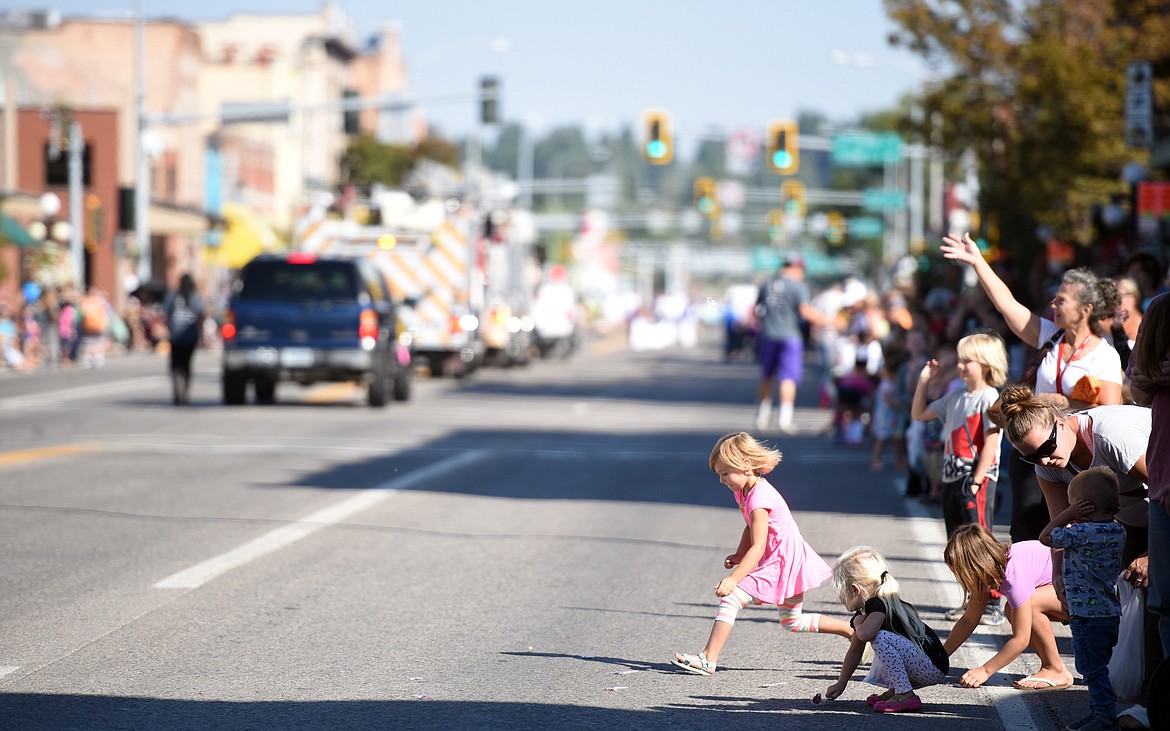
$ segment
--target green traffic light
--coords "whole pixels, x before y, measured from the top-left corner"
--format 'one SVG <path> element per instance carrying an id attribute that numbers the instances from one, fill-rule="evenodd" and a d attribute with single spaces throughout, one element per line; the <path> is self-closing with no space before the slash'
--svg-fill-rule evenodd
<path id="1" fill-rule="evenodd" d="M 659 140 L 654 140 L 646 143 L 646 151 L 648 156 L 655 159 L 664 158 L 667 152 L 667 147 L 665 143 Z"/>
<path id="2" fill-rule="evenodd" d="M 784 169 L 790 167 L 792 163 L 792 157 L 791 153 L 785 150 L 776 150 L 772 156 L 773 165 L 778 168 Z"/>

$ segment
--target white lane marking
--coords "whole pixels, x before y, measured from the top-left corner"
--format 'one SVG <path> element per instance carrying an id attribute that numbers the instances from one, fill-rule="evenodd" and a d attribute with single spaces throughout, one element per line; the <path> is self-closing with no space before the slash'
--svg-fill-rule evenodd
<path id="1" fill-rule="evenodd" d="M 441 473 L 468 465 L 490 454 L 489 450 L 471 450 L 363 491 L 304 517 L 293 523 L 270 531 L 227 552 L 172 575 L 154 584 L 155 589 L 194 589 L 217 577 L 254 559 L 281 549 L 331 524 L 337 523 L 386 499 L 397 491 L 433 478 Z"/>
<path id="2" fill-rule="evenodd" d="M 164 385 L 167 380 L 165 376 L 143 376 L 132 379 L 116 381 L 102 384 L 93 384 L 35 394 L 29 394 L 0 399 L 0 403 L 5 407 L 22 407 L 72 403 L 81 398 L 104 396 L 133 391 L 145 391 L 150 387 Z"/>
<path id="3" fill-rule="evenodd" d="M 925 558 L 935 581 L 943 585 L 955 586 L 954 577 L 941 560 L 942 548 L 946 544 L 945 530 L 940 521 L 932 517 L 916 499 L 908 499 L 907 503 L 911 517 L 911 529 L 923 547 L 921 555 Z M 1022 696 L 1021 691 L 1011 686 L 998 686 L 985 684 L 979 688 L 988 694 L 1004 728 L 1014 731 L 1040 731 Z M 952 659 L 967 667 L 976 667 L 982 663 L 969 640 L 957 649 Z M 997 636 L 991 649 L 998 651 L 1002 646 L 1002 639 Z M 895 490 L 900 493 L 903 481 L 895 481 Z M 1025 656 L 1021 656 L 1016 662 L 1021 662 Z M 924 549 L 931 547 L 930 552 Z"/>
<path id="4" fill-rule="evenodd" d="M 0 678 L 1 678 L 18 670 L 20 666 L 0 666 Z"/>

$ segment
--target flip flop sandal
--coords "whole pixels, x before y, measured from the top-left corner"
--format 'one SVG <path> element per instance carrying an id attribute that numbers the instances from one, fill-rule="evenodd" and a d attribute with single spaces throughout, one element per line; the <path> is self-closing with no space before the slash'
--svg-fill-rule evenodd
<path id="1" fill-rule="evenodd" d="M 880 713 L 890 713 L 911 712 L 921 710 L 923 704 L 921 700 L 918 696 L 912 694 L 901 698 L 893 697 L 889 700 L 875 704 L 873 710 Z"/>
<path id="2" fill-rule="evenodd" d="M 683 654 L 676 653 L 675 657 L 671 661 L 672 664 L 689 673 L 700 675 L 712 675 L 716 670 L 716 663 L 707 661 L 705 654 L 701 652 L 697 655 Z"/>

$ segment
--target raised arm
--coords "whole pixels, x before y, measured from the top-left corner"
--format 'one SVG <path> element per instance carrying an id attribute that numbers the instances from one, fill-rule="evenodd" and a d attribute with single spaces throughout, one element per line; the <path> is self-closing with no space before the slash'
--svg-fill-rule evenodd
<path id="1" fill-rule="evenodd" d="M 927 386 L 934 370 L 938 368 L 938 360 L 931 359 L 925 365 L 920 373 L 915 390 L 911 407 L 911 416 L 914 421 L 928 421 L 939 417 L 928 407 L 926 395 Z"/>
<path id="2" fill-rule="evenodd" d="M 1038 345 L 1040 329 L 1040 319 L 1016 299 L 1008 287 L 991 268 L 984 259 L 975 242 L 967 232 L 961 239 L 953 235 L 944 236 L 943 244 L 940 248 L 945 258 L 971 264 L 981 285 L 996 308 L 1004 317 L 1005 322 L 1016 336 L 1033 347 Z"/>

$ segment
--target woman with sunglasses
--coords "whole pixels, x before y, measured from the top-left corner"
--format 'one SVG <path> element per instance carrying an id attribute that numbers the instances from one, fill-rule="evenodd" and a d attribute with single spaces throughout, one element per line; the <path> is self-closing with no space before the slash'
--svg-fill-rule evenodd
<path id="1" fill-rule="evenodd" d="M 1009 441 L 1015 446 L 1023 460 L 1033 465 L 1050 514 L 1054 517 L 1069 507 L 1067 485 L 1076 474 L 1091 467 L 1104 466 L 1114 472 L 1119 481 L 1121 508 L 1116 517 L 1126 528 L 1127 536 L 1122 562 L 1125 567 L 1148 550 L 1148 479 L 1146 453 L 1151 431 L 1151 411 L 1140 406 L 1124 405 L 1103 406 L 1069 415 L 1025 386 L 1015 385 L 1004 389 L 1001 396 L 999 420 Z M 1054 583 L 1059 594 L 1064 595 L 1059 572 L 1059 560 L 1054 560 Z"/>
<path id="2" fill-rule="evenodd" d="M 984 259 L 976 243 L 968 234 L 944 237 L 940 250 L 945 258 L 968 264 L 972 267 L 981 285 L 1011 331 L 1027 345 L 1039 351 L 1031 373 L 1035 374 L 1034 383 L 1029 383 L 1039 398 L 1064 411 L 1121 403 L 1124 378 L 1121 359 L 1110 342 L 1109 324 L 1121 301 L 1117 287 L 1111 280 L 1100 279 L 1087 267 L 1066 271 L 1051 303 L 1051 320 L 1037 315 L 1016 299 L 1011 290 Z M 1045 507 L 1046 498 L 1032 474 L 1032 469 L 1013 451 L 1008 460 L 1008 474 L 1012 497 L 1011 540 L 1015 542 L 1037 539 L 1051 517 Z"/>

